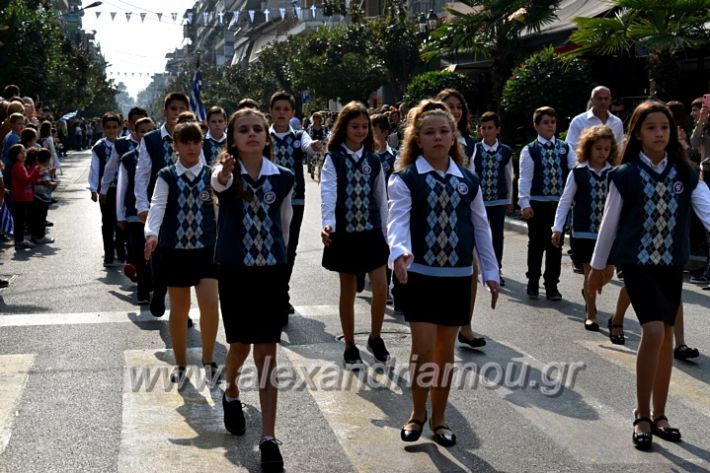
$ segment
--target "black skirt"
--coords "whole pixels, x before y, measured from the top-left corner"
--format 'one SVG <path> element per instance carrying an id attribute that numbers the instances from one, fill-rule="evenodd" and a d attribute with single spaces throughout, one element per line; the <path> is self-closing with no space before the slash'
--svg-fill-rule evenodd
<path id="1" fill-rule="evenodd" d="M 574 262 L 580 264 L 590 263 L 592 258 L 596 242 L 597 241 L 593 239 L 574 238 L 573 236 L 570 240 L 570 244 L 572 251 L 571 257 Z"/>
<path id="2" fill-rule="evenodd" d="M 288 312 L 288 265 L 250 267 L 235 265 L 220 265 L 218 282 L 220 303 L 224 328 L 227 342 L 248 344 L 259 343 L 278 343 Z"/>
<path id="3" fill-rule="evenodd" d="M 162 247 L 160 251 L 155 253 L 154 257 L 158 259 L 156 267 L 158 268 L 160 281 L 165 283 L 166 287 L 189 287 L 196 286 L 201 279 L 217 279 L 218 275 L 218 266 L 214 261 L 214 247 L 203 248 L 199 249 L 172 249 Z"/>
<path id="4" fill-rule="evenodd" d="M 683 270 L 682 266 L 667 267 L 655 266 L 623 265 L 621 268 L 624 274 L 624 283 L 634 310 L 641 325 L 654 321 L 661 321 L 669 325 L 674 325 L 678 309 L 681 303 L 681 297 L 683 277 Z"/>
<path id="5" fill-rule="evenodd" d="M 472 276 L 456 277 L 440 277 L 428 276 L 408 271 L 408 280 L 406 284 L 400 286 L 402 307 L 406 322 L 424 322 L 446 326 L 461 326 L 468 323 L 471 315 L 470 311 L 472 280 Z"/>
<path id="6" fill-rule="evenodd" d="M 359 232 L 336 232 L 331 235 L 331 244 L 323 249 L 322 266 L 328 270 L 343 273 L 356 274 L 367 273 L 386 264 L 389 254 L 389 250 L 381 229 Z"/>

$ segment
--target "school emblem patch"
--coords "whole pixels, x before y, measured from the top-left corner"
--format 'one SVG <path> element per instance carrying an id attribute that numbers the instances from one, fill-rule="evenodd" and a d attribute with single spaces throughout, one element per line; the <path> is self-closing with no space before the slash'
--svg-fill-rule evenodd
<path id="1" fill-rule="evenodd" d="M 293 141 L 292 145 L 294 149 L 299 149 L 301 146 L 301 141 L 299 140 L 294 140 L 294 143 Z"/>
<path id="2" fill-rule="evenodd" d="M 275 202 L 276 198 L 276 196 L 275 192 L 271 191 L 264 193 L 264 199 L 265 203 L 269 204 L 269 205 Z"/>
<path id="3" fill-rule="evenodd" d="M 679 181 L 675 181 L 673 185 L 673 191 L 677 194 L 682 194 L 684 191 L 684 186 L 683 182 Z"/>
<path id="4" fill-rule="evenodd" d="M 201 191 L 199 195 L 199 199 L 204 202 L 210 201 L 211 199 L 211 195 L 209 191 Z"/>
<path id="5" fill-rule="evenodd" d="M 364 163 L 361 169 L 363 174 L 368 175 L 372 172 L 372 169 L 368 163 Z"/>
<path id="6" fill-rule="evenodd" d="M 457 190 L 459 194 L 463 195 L 467 195 L 469 191 L 469 189 L 466 183 L 459 183 L 457 187 Z"/>

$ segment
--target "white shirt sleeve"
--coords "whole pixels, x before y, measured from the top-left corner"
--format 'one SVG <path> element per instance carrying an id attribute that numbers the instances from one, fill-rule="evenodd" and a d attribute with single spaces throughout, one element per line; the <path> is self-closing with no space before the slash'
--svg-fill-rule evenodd
<path id="1" fill-rule="evenodd" d="M 290 224 L 292 219 L 293 213 L 293 206 L 291 203 L 293 190 L 292 189 L 284 199 L 282 203 L 280 208 L 280 212 L 284 242 L 285 246 L 288 247 L 289 234 L 290 228 Z"/>
<path id="2" fill-rule="evenodd" d="M 389 205 L 387 225 L 387 241 L 390 248 L 390 253 L 389 262 L 391 268 L 397 259 L 405 253 L 412 254 L 412 250 L 410 226 L 411 210 L 412 205 L 411 198 L 411 194 L 408 187 L 400 177 L 396 175 L 391 175 L 388 184 L 389 201 Z"/>
<path id="3" fill-rule="evenodd" d="M 702 222 L 708 232 L 710 232 L 710 190 L 705 182 L 699 180 L 698 184 L 691 194 L 691 204 L 693 209 L 698 217 Z"/>
<path id="4" fill-rule="evenodd" d="M 569 150 L 567 154 L 567 169 L 570 170 L 574 169 L 574 168 L 577 164 L 577 160 L 576 149 L 570 145 Z"/>
<path id="5" fill-rule="evenodd" d="M 518 203 L 521 209 L 530 208 L 530 195 L 534 170 L 534 164 L 530 156 L 528 147 L 524 146 L 520 154 L 519 167 Z"/>
<path id="6" fill-rule="evenodd" d="M 106 195 L 112 183 L 117 179 L 117 175 L 119 166 L 119 157 L 114 144 L 111 148 L 111 153 L 109 158 L 104 169 L 104 173 L 101 182 L 101 194 Z"/>
<path id="7" fill-rule="evenodd" d="M 562 233 L 563 231 L 567 216 L 574 200 L 577 189 L 576 181 L 574 177 L 574 172 L 569 172 L 564 190 L 557 207 L 552 231 Z"/>
<path id="8" fill-rule="evenodd" d="M 625 135 L 624 134 L 623 123 L 620 118 L 616 117 L 614 121 L 613 131 L 617 142 L 618 148 L 623 151 Z"/>
<path id="9" fill-rule="evenodd" d="M 98 176 L 99 174 L 99 159 L 95 152 L 92 152 L 91 161 L 89 172 L 88 181 L 89 188 L 91 192 L 98 192 L 99 180 Z"/>
<path id="10" fill-rule="evenodd" d="M 610 252 L 616 236 L 618 225 L 623 204 L 623 200 L 614 183 L 610 182 L 603 215 L 592 259 L 590 264 L 592 268 L 600 270 L 606 268 Z"/>
<path id="11" fill-rule="evenodd" d="M 321 207 L 322 227 L 330 226 L 334 233 L 336 230 L 336 223 L 335 212 L 337 200 L 337 174 L 330 154 L 327 154 L 324 161 L 321 172 Z"/>
<path id="12" fill-rule="evenodd" d="M 382 232 L 386 241 L 387 235 L 387 223 L 388 203 L 385 180 L 385 173 L 383 169 L 381 169 L 375 183 L 374 198 L 378 205 Z"/>
<path id="13" fill-rule="evenodd" d="M 474 226 L 475 248 L 481 268 L 481 274 L 484 281 L 494 281 L 499 282 L 499 269 L 492 243 L 492 236 L 482 196 L 480 189 L 470 206 L 471 212 L 471 221 Z"/>
<path id="14" fill-rule="evenodd" d="M 576 117 L 571 121 L 565 140 L 571 148 L 576 150 L 578 143 L 581 131 L 581 127 L 583 126 Z"/>
<path id="15" fill-rule="evenodd" d="M 168 183 L 158 176 L 155 186 L 150 206 L 147 220 L 144 229 L 144 233 L 145 237 L 154 236 L 158 237 L 164 217 L 166 207 L 169 193 L 169 187 Z"/>
<path id="16" fill-rule="evenodd" d="M 47 145 L 52 157 L 51 159 L 52 167 L 59 168 L 61 167 L 61 163 L 58 156 L 54 142 L 54 140 L 50 135 L 46 141 Z"/>
<path id="17" fill-rule="evenodd" d="M 223 192 L 229 188 L 233 185 L 234 177 L 232 173 L 228 178 L 226 186 L 219 182 L 218 176 L 222 169 L 222 165 L 220 164 L 214 167 L 211 177 L 211 185 L 215 192 L 219 193 Z"/>
<path id="18" fill-rule="evenodd" d="M 125 198 L 127 187 L 127 172 L 124 165 L 120 165 L 118 172 L 117 184 L 116 199 L 116 217 L 117 221 L 126 221 L 125 210 Z"/>
<path id="19" fill-rule="evenodd" d="M 513 202 L 513 190 L 514 172 L 512 155 L 505 168 L 505 180 L 507 189 L 507 193 L 508 197 L 507 199 L 509 204 Z"/>
<path id="20" fill-rule="evenodd" d="M 136 207 L 139 214 L 149 211 L 149 199 L 147 195 L 151 172 L 152 163 L 145 144 L 145 140 L 141 140 L 139 147 L 138 157 L 135 174 L 134 192 L 136 200 Z"/>
<path id="21" fill-rule="evenodd" d="M 313 141 L 309 134 L 304 130 L 301 136 L 301 146 L 304 152 L 310 155 L 314 155 L 315 153 L 311 147 Z"/>

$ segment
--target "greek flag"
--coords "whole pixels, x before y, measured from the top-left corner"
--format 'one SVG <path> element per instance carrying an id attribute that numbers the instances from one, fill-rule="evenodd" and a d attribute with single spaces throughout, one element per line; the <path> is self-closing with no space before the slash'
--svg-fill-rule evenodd
<path id="1" fill-rule="evenodd" d="M 68 120 L 73 118 L 77 116 L 78 112 L 79 111 L 75 111 L 66 114 L 61 117 L 62 120 Z"/>
<path id="2" fill-rule="evenodd" d="M 200 122 L 206 120 L 206 113 L 205 108 L 201 101 L 202 77 L 200 71 L 198 67 L 195 72 L 192 85 L 190 99 L 190 106 L 191 110 L 195 115 Z"/>

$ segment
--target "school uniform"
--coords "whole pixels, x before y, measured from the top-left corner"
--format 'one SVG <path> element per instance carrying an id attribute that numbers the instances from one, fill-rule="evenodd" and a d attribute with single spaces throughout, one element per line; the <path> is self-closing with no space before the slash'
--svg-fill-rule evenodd
<path id="1" fill-rule="evenodd" d="M 700 181 L 697 172 L 691 168 L 683 169 L 676 163 L 665 157 L 656 166 L 642 151 L 638 159 L 621 165 L 611 173 L 611 181 L 604 214 L 591 264 L 594 269 L 603 269 L 614 245 L 612 261 L 624 271 L 624 282 L 632 304 L 641 324 L 658 320 L 673 326 L 681 298 L 683 268 L 689 257 L 689 223 L 691 206 L 710 232 L 710 189 Z"/>
<path id="2" fill-rule="evenodd" d="M 535 216 L 527 221 L 529 241 L 528 245 L 527 264 L 528 292 L 537 293 L 541 271 L 543 252 L 545 256 L 545 271 L 543 275 L 545 288 L 549 291 L 556 292 L 561 269 L 561 247 L 555 247 L 551 242 L 551 229 L 553 225 L 558 202 L 561 196 L 570 169 L 574 168 L 576 159 L 574 152 L 566 143 L 553 137 L 549 140 L 539 136 L 535 140 L 524 147 L 520 155 L 519 184 L 519 204 L 521 209 L 532 208 Z"/>
<path id="3" fill-rule="evenodd" d="M 322 264 L 328 270 L 350 274 L 367 273 L 386 264 L 388 253 L 386 240 L 387 202 L 384 174 L 380 159 L 375 153 L 365 151 L 363 147 L 356 151 L 350 150 L 343 144 L 340 150 L 329 151 L 325 158 L 321 178 L 321 204 L 322 226 L 332 228 L 330 244 L 324 248 Z"/>
<path id="4" fill-rule="evenodd" d="M 599 172 L 588 164 L 590 162 L 584 162 L 577 165 L 569 174 L 556 211 L 555 222 L 551 231 L 563 233 L 570 209 L 572 209 L 572 223 L 570 233 L 570 243 L 572 250 L 572 259 L 579 264 L 590 263 L 599 229 L 608 192 L 609 176 L 613 168 L 607 161 Z"/>
<path id="5" fill-rule="evenodd" d="M 464 160 L 463 164 L 465 168 L 471 169 L 473 161 L 475 157 L 476 151 L 476 143 L 474 139 L 467 135 L 463 136 L 459 134 L 457 141 L 462 147 L 464 154 Z"/>
<path id="6" fill-rule="evenodd" d="M 225 186 L 217 180 L 223 166 L 217 165 L 212 173 L 211 183 L 218 196 L 220 208 L 217 243 L 215 250 L 215 260 L 219 265 L 219 288 L 220 304 L 227 343 L 275 343 L 279 341 L 287 302 L 289 268 L 288 259 L 288 247 L 290 222 L 293 212 L 291 202 L 295 178 L 293 172 L 262 157 L 262 164 L 257 179 L 253 180 L 240 161 L 240 172 L 229 177 Z M 235 177 L 241 180 L 241 195 L 235 181 Z"/>
<path id="7" fill-rule="evenodd" d="M 169 287 L 189 287 L 197 285 L 202 278 L 217 279 L 217 268 L 213 258 L 216 235 L 216 222 L 210 182 L 211 169 L 200 162 L 188 169 L 179 162 L 160 170 L 157 177 L 150 210 L 144 231 L 145 237 L 157 236 L 160 249 L 159 279 Z"/>
<path id="8" fill-rule="evenodd" d="M 500 268 L 502 264 L 505 216 L 508 206 L 512 203 L 513 185 L 513 170 L 512 149 L 496 140 L 494 144 L 490 146 L 482 141 L 476 144 L 473 162 L 473 169 L 479 179 L 483 200 L 491 230 L 495 254 Z"/>
<path id="9" fill-rule="evenodd" d="M 407 284 L 402 286 L 402 306 L 407 322 L 425 322 L 448 326 L 461 326 L 469 322 L 474 248 L 478 256 L 484 281 L 499 281 L 499 272 L 491 241 L 491 236 L 478 179 L 473 173 L 449 159 L 448 169 L 444 172 L 435 171 L 421 155 L 417 160 L 392 176 L 388 186 L 390 198 L 387 231 L 391 265 L 406 252 L 413 256 L 409 266 Z"/>
<path id="10" fill-rule="evenodd" d="M 379 153 L 377 153 L 380 160 L 383 172 L 384 172 L 385 182 L 388 182 L 389 178 L 393 174 L 395 167 L 395 163 L 397 156 L 397 152 L 394 150 L 387 144 L 385 150 Z"/>
<path id="11" fill-rule="evenodd" d="M 220 152 L 224 149 L 226 142 L 226 133 L 223 133 L 222 137 L 219 140 L 214 138 L 208 131 L 204 139 L 203 144 L 203 153 L 205 161 L 208 166 L 213 166 L 217 163 Z"/>

